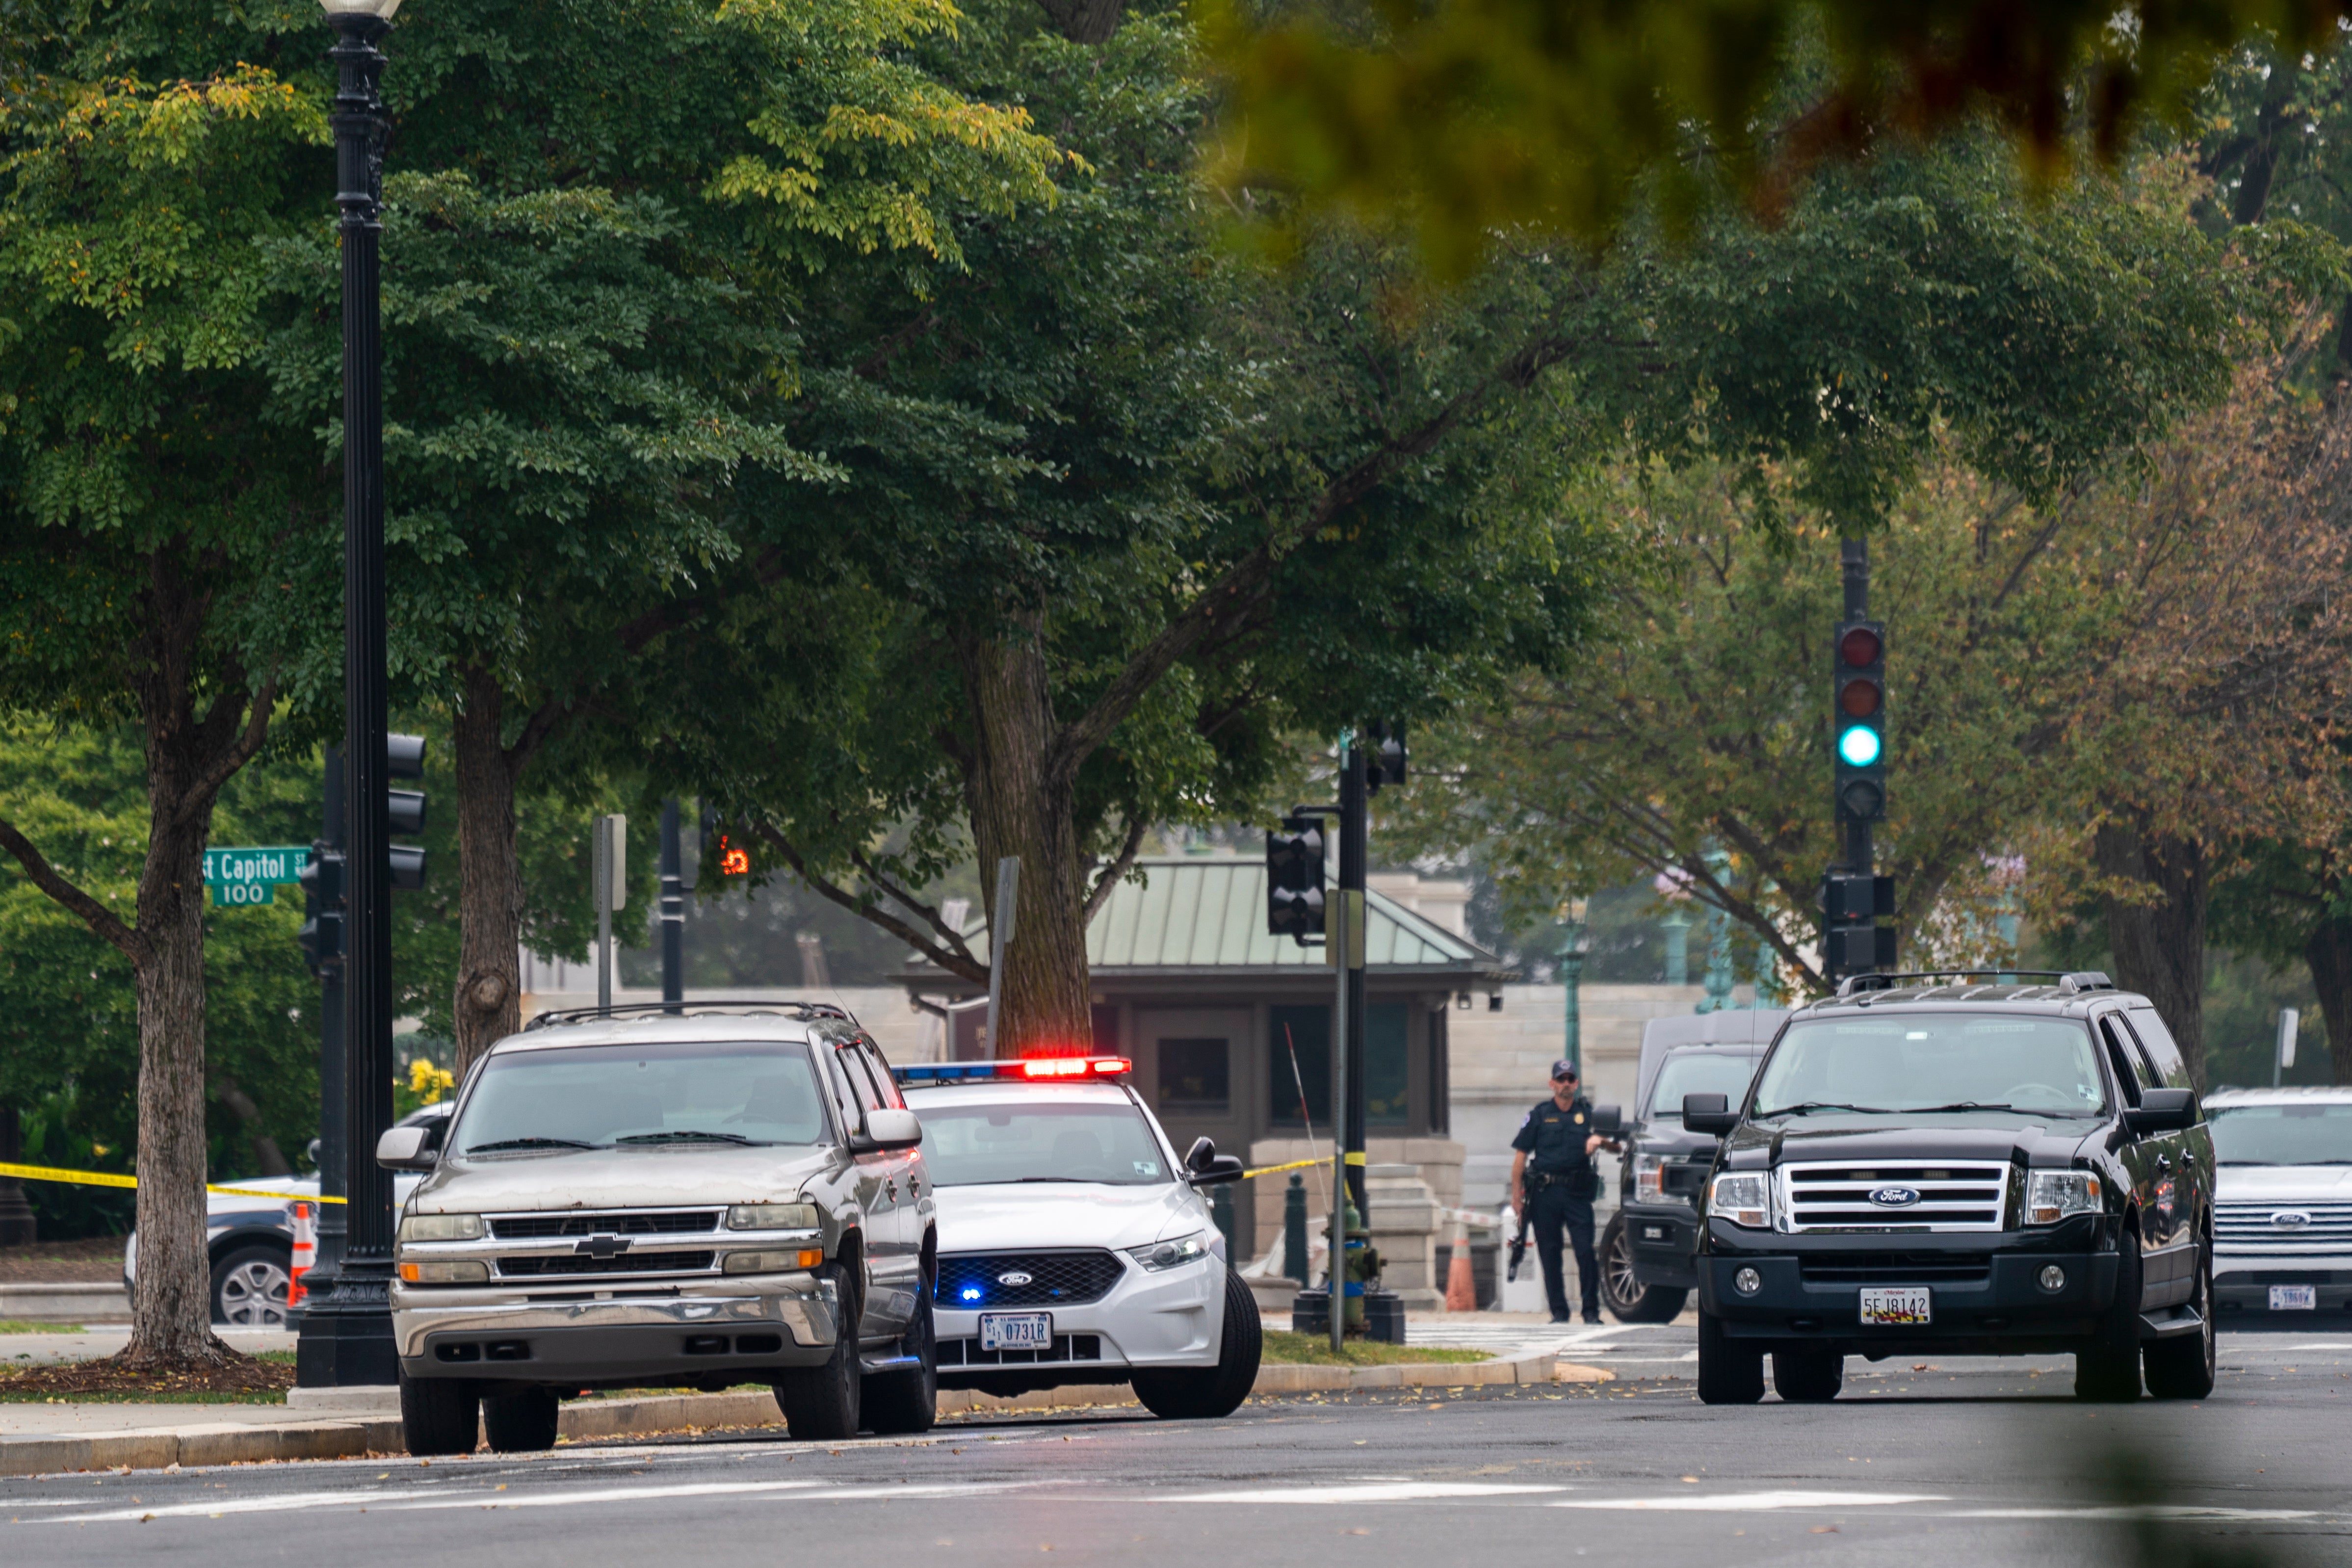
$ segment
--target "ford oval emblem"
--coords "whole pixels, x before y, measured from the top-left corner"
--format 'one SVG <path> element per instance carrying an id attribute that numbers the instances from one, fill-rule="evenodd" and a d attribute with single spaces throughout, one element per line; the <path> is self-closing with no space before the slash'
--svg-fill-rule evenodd
<path id="1" fill-rule="evenodd" d="M 998 1276 L 996 1283 L 1010 1288 L 1016 1288 L 1027 1286 L 1033 1283 L 1033 1276 L 1027 1272 L 1013 1270 Z"/>
<path id="2" fill-rule="evenodd" d="M 1869 1193 L 1869 1201 L 1876 1205 L 1889 1207 L 1903 1207 L 1919 1202 L 1920 1194 L 1916 1189 L 1901 1186 L 1883 1186 Z"/>
<path id="3" fill-rule="evenodd" d="M 2283 1228 L 2297 1228 L 2307 1226 L 2311 1222 L 2311 1215 L 2302 1211 L 2281 1211 L 2272 1214 L 2270 1220 L 2272 1226 Z"/>

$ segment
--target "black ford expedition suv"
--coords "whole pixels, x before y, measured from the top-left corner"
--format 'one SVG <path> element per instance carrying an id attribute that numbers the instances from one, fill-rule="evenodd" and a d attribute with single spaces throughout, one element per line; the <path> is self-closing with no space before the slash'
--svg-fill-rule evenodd
<path id="1" fill-rule="evenodd" d="M 1752 1403 L 1762 1397 L 1765 1353 L 1783 1400 L 1822 1402 L 1839 1393 L 1845 1355 L 2074 1353 L 2078 1397 L 2136 1400 L 2143 1380 L 2156 1397 L 2203 1398 L 2216 1378 L 2211 1294 L 2214 1158 L 2210 1135 L 2179 1050 L 2147 998 L 2116 990 L 2103 973 L 2005 976 L 1991 985 L 1932 975 L 1863 975 L 1789 1016 L 1741 1100 L 1696 1093 L 1684 1101 L 1683 1126 L 1723 1137 L 1702 1198 L 1698 1384 L 1704 1402 Z"/>

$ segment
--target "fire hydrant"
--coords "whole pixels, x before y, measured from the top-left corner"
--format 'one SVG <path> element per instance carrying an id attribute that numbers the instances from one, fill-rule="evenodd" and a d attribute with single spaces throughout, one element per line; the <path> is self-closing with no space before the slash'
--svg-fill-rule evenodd
<path id="1" fill-rule="evenodd" d="M 1343 1210 L 1346 1251 L 1344 1330 L 1349 1336 L 1362 1337 L 1368 1331 L 1364 1293 L 1380 1277 L 1381 1259 L 1369 1243 L 1370 1231 L 1350 1196 Z"/>

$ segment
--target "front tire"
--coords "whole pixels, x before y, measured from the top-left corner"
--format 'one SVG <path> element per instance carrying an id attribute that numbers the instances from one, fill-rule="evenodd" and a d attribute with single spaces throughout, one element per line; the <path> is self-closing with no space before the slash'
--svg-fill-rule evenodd
<path id="1" fill-rule="evenodd" d="M 413 1380 L 403 1371 L 398 1383 L 405 1447 L 412 1456 L 435 1457 L 473 1453 L 479 1436 L 480 1404 L 472 1385 L 462 1381 L 436 1379 Z"/>
<path id="2" fill-rule="evenodd" d="M 2134 1216 L 2126 1215 L 2118 1239 L 2115 1297 L 2094 1332 L 2076 1352 L 2075 1394 L 2080 1399 L 2102 1402 L 2135 1402 L 2141 1394 L 2141 1344 L 2139 1337 L 2139 1308 L 2142 1297 L 2142 1276 L 2138 1238 L 2133 1228 Z"/>
<path id="3" fill-rule="evenodd" d="M 1826 1403 L 1833 1401 L 1842 1390 L 1843 1354 L 1821 1347 L 1803 1346 L 1772 1352 L 1774 1389 L 1785 1403 Z"/>
<path id="4" fill-rule="evenodd" d="M 281 1328 L 285 1325 L 291 1276 L 290 1254 L 268 1245 L 253 1245 L 235 1249 L 217 1261 L 211 1270 L 211 1317 L 214 1323 L 243 1328 Z"/>
<path id="5" fill-rule="evenodd" d="M 1612 1217 L 1603 1234 L 1600 1247 L 1601 1297 L 1612 1314 L 1624 1323 L 1668 1323 L 1679 1315 L 1686 1301 L 1687 1289 L 1642 1286 L 1635 1274 L 1631 1244 L 1622 1215 Z"/>
<path id="6" fill-rule="evenodd" d="M 1726 1333 L 1721 1321 L 1701 1306 L 1698 1316 L 1698 1394 L 1703 1403 L 1713 1405 L 1751 1405 L 1760 1401 L 1764 1394 L 1763 1352 L 1751 1344 L 1734 1340 Z"/>
<path id="7" fill-rule="evenodd" d="M 1262 1321 L 1254 1295 L 1230 1268 L 1225 1275 L 1223 1335 L 1219 1360 L 1214 1367 L 1138 1372 L 1131 1382 L 1139 1400 L 1157 1416 L 1169 1419 L 1218 1419 L 1234 1413 L 1249 1395 L 1259 1370 L 1263 1349 Z"/>
<path id="8" fill-rule="evenodd" d="M 858 1341 L 861 1304 L 856 1278 L 838 1261 L 827 1269 L 836 1287 L 836 1340 L 827 1361 L 816 1367 L 793 1369 L 779 1375 L 774 1385 L 776 1398 L 793 1439 L 805 1441 L 840 1441 L 856 1436 L 861 1423 L 863 1377 L 859 1369 Z"/>
<path id="9" fill-rule="evenodd" d="M 528 1452 L 550 1450 L 555 1446 L 560 1427 L 560 1402 L 551 1390 L 533 1389 L 513 1394 L 488 1395 L 482 1400 L 482 1421 L 490 1449 L 495 1452 Z"/>
<path id="10" fill-rule="evenodd" d="M 2213 1313 L 2210 1245 L 2200 1247 L 2199 1273 L 2190 1306 L 2199 1312 L 2203 1323 L 2198 1335 L 2149 1342 L 2143 1348 L 2147 1392 L 2159 1399 L 2202 1399 L 2210 1395 L 2217 1379 L 2217 1334 Z"/>
<path id="11" fill-rule="evenodd" d="M 930 1280 L 919 1280 L 917 1311 L 899 1344 L 899 1353 L 918 1358 L 918 1368 L 867 1375 L 862 1379 L 861 1402 L 866 1427 L 877 1435 L 911 1435 L 929 1431 L 936 1422 L 938 1384 L 936 1338 Z"/>

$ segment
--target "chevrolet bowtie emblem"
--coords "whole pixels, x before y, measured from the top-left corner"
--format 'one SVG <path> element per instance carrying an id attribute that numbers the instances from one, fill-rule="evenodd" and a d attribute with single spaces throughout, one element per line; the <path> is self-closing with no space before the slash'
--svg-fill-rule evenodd
<path id="1" fill-rule="evenodd" d="M 608 1235 L 598 1235 L 578 1242 L 575 1247 L 575 1255 L 589 1256 L 600 1260 L 608 1260 L 628 1250 L 631 1245 L 630 1239 Z"/>

